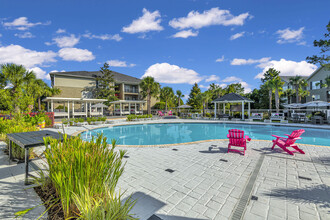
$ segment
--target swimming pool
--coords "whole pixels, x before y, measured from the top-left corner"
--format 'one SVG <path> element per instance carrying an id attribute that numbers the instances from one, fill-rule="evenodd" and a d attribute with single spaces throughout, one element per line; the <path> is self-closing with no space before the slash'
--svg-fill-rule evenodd
<path id="1" fill-rule="evenodd" d="M 217 123 L 170 123 L 162 124 L 141 124 L 131 125 L 115 126 L 107 128 L 101 128 L 81 133 L 81 137 L 85 140 L 90 140 L 91 137 L 101 133 L 108 138 L 108 142 L 110 143 L 111 139 L 116 139 L 118 145 L 153 145 L 174 144 L 206 140 L 219 139 L 225 139 L 229 129 L 237 129 L 244 130 L 246 135 L 248 135 L 255 140 L 270 140 L 274 139 L 271 135 L 275 135 L 284 136 L 284 134 L 291 134 L 292 130 L 302 129 L 298 127 L 275 126 L 269 125 L 255 125 L 239 124 Z M 305 132 L 302 136 L 302 140 L 298 140 L 297 143 L 317 145 L 330 146 L 330 130 L 322 129 L 304 128 Z"/>

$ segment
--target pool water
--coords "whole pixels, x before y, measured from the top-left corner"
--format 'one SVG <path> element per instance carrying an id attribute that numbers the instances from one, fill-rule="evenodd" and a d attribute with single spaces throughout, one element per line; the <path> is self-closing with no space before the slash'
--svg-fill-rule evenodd
<path id="1" fill-rule="evenodd" d="M 169 123 L 164 124 L 145 124 L 131 125 L 117 126 L 106 128 L 95 129 L 81 134 L 81 137 L 85 140 L 90 140 L 94 136 L 101 133 L 107 138 L 110 144 L 111 139 L 116 139 L 118 145 L 152 145 L 173 144 L 215 139 L 225 139 L 229 129 L 237 129 L 244 130 L 246 135 L 248 135 L 255 140 L 273 140 L 272 134 L 287 137 L 283 134 L 290 134 L 294 130 L 301 129 L 298 127 L 272 126 L 273 125 L 252 125 L 238 124 L 216 123 Z M 320 129 L 304 128 L 306 132 L 302 134 L 302 140 L 298 140 L 297 143 L 317 145 L 330 146 L 330 130 Z"/>

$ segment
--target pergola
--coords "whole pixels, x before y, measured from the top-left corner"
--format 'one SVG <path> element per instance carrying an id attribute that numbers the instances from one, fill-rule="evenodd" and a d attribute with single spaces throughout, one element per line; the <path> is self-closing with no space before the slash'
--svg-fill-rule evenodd
<path id="1" fill-rule="evenodd" d="M 250 103 L 254 101 L 235 93 L 230 93 L 214 100 L 213 101 L 212 103 L 214 103 L 214 116 L 216 119 L 217 109 L 217 104 L 223 104 L 223 112 L 225 112 L 225 104 L 228 103 L 241 103 L 242 105 L 242 120 L 244 120 L 244 107 L 245 103 L 248 103 L 248 115 L 250 115 Z"/>
<path id="2" fill-rule="evenodd" d="M 138 114 L 143 114 L 143 105 L 147 102 L 143 100 L 117 100 L 109 103 L 114 105 L 114 115 L 118 115 L 123 116 L 121 115 Z M 119 105 L 119 109 L 116 109 L 116 105 Z M 129 108 L 126 108 L 127 107 Z"/>
<path id="3" fill-rule="evenodd" d="M 100 112 L 96 110 L 92 109 L 92 105 L 95 104 L 101 104 L 106 101 L 109 101 L 106 99 L 94 99 L 76 98 L 54 97 L 47 97 L 42 101 L 47 102 L 48 113 L 49 112 L 54 112 L 54 116 L 57 117 L 65 117 L 70 118 L 71 115 L 74 119 L 75 116 L 85 116 L 83 117 L 92 116 L 103 116 L 103 109 L 102 107 Z M 63 111 L 60 109 L 54 109 L 54 104 L 63 104 Z M 89 110 L 88 112 L 88 108 L 89 106 Z M 75 106 L 76 103 L 76 108 Z"/>

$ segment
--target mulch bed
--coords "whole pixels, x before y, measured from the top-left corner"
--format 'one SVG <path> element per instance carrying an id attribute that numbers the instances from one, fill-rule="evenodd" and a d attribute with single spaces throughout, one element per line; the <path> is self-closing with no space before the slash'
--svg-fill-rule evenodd
<path id="1" fill-rule="evenodd" d="M 52 186 L 48 185 L 49 186 L 42 187 L 40 186 L 34 187 L 35 192 L 36 192 L 41 199 L 44 204 L 45 208 L 48 209 L 48 220 L 64 220 L 64 213 L 59 199 L 54 188 Z M 58 200 L 56 204 L 54 205 L 52 205 L 54 200 Z"/>

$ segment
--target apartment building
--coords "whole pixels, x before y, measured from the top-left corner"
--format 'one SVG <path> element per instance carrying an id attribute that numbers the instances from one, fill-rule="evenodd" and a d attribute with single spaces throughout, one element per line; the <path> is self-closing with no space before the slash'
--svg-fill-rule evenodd
<path id="1" fill-rule="evenodd" d="M 97 77 L 99 77 L 102 73 L 98 71 L 72 71 L 70 72 L 54 72 L 50 73 L 51 83 L 52 87 L 58 88 L 61 90 L 61 94 L 60 94 L 55 97 L 68 98 L 72 98 L 91 99 L 95 98 L 90 91 L 85 89 L 90 88 L 97 87 L 98 85 Z M 114 102 L 110 109 L 113 114 L 122 115 L 134 113 L 140 113 L 147 108 L 145 101 L 142 97 L 140 93 L 140 85 L 141 79 L 140 79 L 113 71 L 114 84 L 117 98 L 120 100 Z M 153 107 L 157 100 L 154 98 L 151 103 Z"/>
<path id="2" fill-rule="evenodd" d="M 330 86 L 325 86 L 326 82 L 327 83 L 326 79 L 330 77 L 330 68 L 322 67 L 320 67 L 309 76 L 307 80 L 308 82 L 308 86 L 307 88 L 310 93 L 310 94 L 307 98 L 307 102 L 312 101 L 320 100 L 321 101 L 330 102 Z"/>

